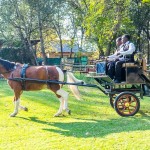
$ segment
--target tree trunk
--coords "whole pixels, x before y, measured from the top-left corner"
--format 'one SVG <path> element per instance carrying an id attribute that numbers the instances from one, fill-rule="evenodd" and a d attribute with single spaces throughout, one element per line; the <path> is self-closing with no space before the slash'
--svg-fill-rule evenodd
<path id="1" fill-rule="evenodd" d="M 61 58 L 63 58 L 63 45 L 61 35 L 59 35 L 60 46 L 61 52 Z"/>
<path id="2" fill-rule="evenodd" d="M 147 59 L 147 63 L 150 64 L 150 42 L 148 40 L 148 46 L 147 57 L 148 55 Z"/>
<path id="3" fill-rule="evenodd" d="M 71 47 L 70 52 L 70 58 L 72 58 L 72 55 L 73 47 Z"/>
<path id="4" fill-rule="evenodd" d="M 110 55 L 111 47 L 111 43 L 112 45 L 111 40 L 108 44 L 106 52 L 106 56 Z"/>
<path id="5" fill-rule="evenodd" d="M 73 37 L 71 40 L 71 45 L 70 54 L 70 58 L 72 58 L 73 49 L 74 45 L 75 33 Z"/>
<path id="6" fill-rule="evenodd" d="M 99 52 L 99 58 L 100 60 L 101 56 L 104 56 L 104 52 L 101 46 L 98 44 Z"/>
<path id="7" fill-rule="evenodd" d="M 148 47 L 147 52 L 147 62 L 150 63 L 150 38 L 149 25 L 150 25 L 148 21 L 146 28 L 144 28 L 144 31 L 147 37 L 147 43 L 148 41 L 147 49 Z"/>
<path id="8" fill-rule="evenodd" d="M 32 63 L 35 64 L 36 61 L 36 66 L 38 63 L 37 62 L 35 53 L 32 47 L 32 45 L 30 39 L 30 34 L 28 33 L 28 29 L 27 29 L 25 21 L 23 17 L 20 12 L 19 7 L 18 9 L 18 5 L 15 5 L 16 9 L 16 13 L 18 18 L 21 20 L 22 20 L 22 21 L 24 25 L 25 31 L 24 29 L 27 39 L 28 44 L 29 46 L 29 50 L 30 48 L 32 55 L 33 53 L 34 60 L 35 58 L 35 62 L 34 62 L 31 58 Z M 22 38 L 24 38 L 24 43 L 25 41 L 25 39 L 21 30 L 21 27 L 19 27 L 19 31 L 21 35 Z M 26 47 L 26 44 L 25 45 Z"/>
<path id="9" fill-rule="evenodd" d="M 45 52 L 44 41 L 42 31 L 43 30 L 42 26 L 42 22 L 41 17 L 40 10 L 38 10 L 38 24 L 39 30 L 40 40 L 41 50 L 43 57 L 44 63 L 46 66 L 46 56 Z M 38 5 L 38 7 L 39 7 L 39 6 Z"/>
<path id="10" fill-rule="evenodd" d="M 33 48 L 29 37 L 27 37 L 27 42 L 28 40 L 29 47 L 32 53 L 36 63 L 37 66 L 38 64 L 36 57 L 35 52 Z M 33 60 L 32 63 L 34 64 Z"/>
<path id="11" fill-rule="evenodd" d="M 142 51 L 141 44 L 141 40 L 140 39 L 141 35 L 141 31 L 139 29 L 138 33 L 137 46 L 137 48 L 136 49 L 140 51 Z"/>
<path id="12" fill-rule="evenodd" d="M 84 29 L 85 28 L 81 27 L 81 34 L 82 32 L 81 37 L 81 46 L 80 44 L 81 51 L 83 47 L 83 43 L 84 33 Z"/>
<path id="13" fill-rule="evenodd" d="M 110 39 L 110 40 L 108 44 L 106 52 L 106 56 L 110 55 L 111 48 L 112 44 L 113 41 L 116 36 L 117 33 L 120 28 L 121 23 L 122 19 L 122 14 L 123 10 L 122 3 L 121 0 L 116 7 L 115 13 L 116 11 L 116 16 L 117 18 L 116 19 L 117 23 L 115 25 L 112 29 L 112 36 L 108 38 Z"/>
<path id="14" fill-rule="evenodd" d="M 24 46 L 23 50 L 23 54 L 25 57 L 26 53 L 28 53 L 28 55 L 30 58 L 33 65 L 35 65 L 36 60 L 34 56 L 34 62 L 33 60 L 33 56 L 34 55 L 30 55 L 30 52 L 32 54 L 32 52 L 29 51 L 30 49 L 27 39 L 24 38 L 26 37 L 24 37 L 22 32 L 20 28 L 17 30 L 19 30 L 19 34 L 22 42 L 23 44 L 23 48 Z M 24 60 L 22 56 L 22 62 L 26 61 Z M 29 52 L 25 52 L 25 49 L 26 51 L 29 50 L 27 51 Z M 32 56 L 32 57 L 31 58 L 31 56 Z"/>
<path id="15" fill-rule="evenodd" d="M 112 45 L 112 41 L 115 39 L 113 38 L 109 41 L 106 52 L 106 56 L 109 56 L 110 54 L 111 49 Z"/>

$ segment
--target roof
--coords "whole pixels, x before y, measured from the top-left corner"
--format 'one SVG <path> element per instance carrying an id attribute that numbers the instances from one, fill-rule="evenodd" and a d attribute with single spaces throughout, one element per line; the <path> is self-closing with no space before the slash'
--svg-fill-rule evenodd
<path id="1" fill-rule="evenodd" d="M 71 52 L 71 46 L 68 44 L 63 44 L 63 52 Z M 55 43 L 56 44 L 52 44 L 52 47 L 54 47 L 54 51 L 58 52 L 62 52 L 61 51 L 60 45 Z M 79 46 L 77 44 L 73 46 L 72 52 L 78 52 L 79 50 Z"/>

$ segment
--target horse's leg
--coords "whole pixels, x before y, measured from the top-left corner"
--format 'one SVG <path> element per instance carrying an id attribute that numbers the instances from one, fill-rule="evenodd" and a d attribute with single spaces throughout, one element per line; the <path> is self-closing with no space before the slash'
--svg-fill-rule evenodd
<path id="1" fill-rule="evenodd" d="M 10 113 L 10 117 L 15 117 L 16 116 L 18 112 L 18 108 L 20 103 L 20 99 L 15 99 L 14 97 L 14 102 L 15 108 L 14 106 L 14 111 L 11 115 Z"/>
<path id="2" fill-rule="evenodd" d="M 14 106 L 14 111 L 11 115 L 10 113 L 10 117 L 14 117 L 18 114 L 18 110 L 20 103 L 20 96 L 22 92 L 21 91 L 17 91 L 17 93 L 14 89 L 15 94 L 14 98 L 14 102 L 15 108 Z"/>
<path id="3" fill-rule="evenodd" d="M 69 93 L 61 89 L 62 95 L 62 96 L 64 100 L 63 110 L 64 110 L 70 115 L 71 114 L 71 110 L 69 110 L 68 105 L 68 97 Z"/>
<path id="4" fill-rule="evenodd" d="M 60 89 L 56 91 L 56 94 L 60 96 L 59 101 L 60 99 L 60 107 L 58 111 L 54 116 L 59 116 L 62 112 L 64 109 L 69 115 L 71 112 L 68 108 L 68 92 L 67 92 L 62 89 Z"/>
<path id="5" fill-rule="evenodd" d="M 56 117 L 57 117 L 62 114 L 63 109 L 64 101 L 62 97 L 60 97 L 58 98 L 60 102 L 60 106 L 58 112 L 53 116 Z"/>

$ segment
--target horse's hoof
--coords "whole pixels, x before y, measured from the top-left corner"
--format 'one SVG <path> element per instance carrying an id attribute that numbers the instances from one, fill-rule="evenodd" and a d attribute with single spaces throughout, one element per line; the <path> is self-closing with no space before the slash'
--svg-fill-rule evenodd
<path id="1" fill-rule="evenodd" d="M 55 117 L 59 117 L 61 114 L 62 113 L 57 113 L 53 116 Z"/>
<path id="2" fill-rule="evenodd" d="M 11 116 L 9 117 L 14 117 L 18 114 L 15 113 L 13 113 L 9 115 Z"/>
<path id="3" fill-rule="evenodd" d="M 68 114 L 71 115 L 71 110 L 68 110 Z"/>
<path id="4" fill-rule="evenodd" d="M 28 108 L 26 107 L 25 106 L 24 111 L 28 111 Z"/>

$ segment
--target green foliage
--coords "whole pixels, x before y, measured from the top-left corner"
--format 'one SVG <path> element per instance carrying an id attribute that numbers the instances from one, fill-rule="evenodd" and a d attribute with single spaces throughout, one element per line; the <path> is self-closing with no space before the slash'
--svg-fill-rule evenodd
<path id="1" fill-rule="evenodd" d="M 0 57 L 7 60 L 15 62 L 23 63 L 27 63 L 32 64 L 30 57 L 32 56 L 29 57 L 29 51 L 28 53 L 25 49 L 17 48 L 3 48 L 1 49 L 0 50 Z"/>
<path id="2" fill-rule="evenodd" d="M 143 3 L 149 3 L 150 5 L 150 0 L 142 0 Z"/>
<path id="3" fill-rule="evenodd" d="M 90 4 L 87 15 L 85 19 L 84 26 L 85 26 L 87 35 L 95 37 L 97 43 L 101 49 L 106 50 L 108 43 L 118 35 L 120 30 L 126 30 L 128 27 L 130 23 L 130 19 L 128 17 L 128 10 L 126 9 L 129 5 L 129 1 L 120 1 L 120 0 L 115 2 L 113 1 L 109 1 L 109 4 L 108 1 L 93 1 Z"/>
<path id="4" fill-rule="evenodd" d="M 133 36 L 135 42 L 137 46 L 137 49 L 141 51 L 143 50 L 143 52 L 145 48 L 144 45 L 149 41 L 144 40 L 146 39 L 148 40 L 149 38 L 149 26 L 150 14 L 150 10 L 149 12 L 150 5 L 147 4 L 149 3 L 142 3 L 141 0 L 133 0 L 131 3 L 130 9 L 129 7 L 130 12 L 129 14 L 132 21 L 133 27 L 134 25 L 134 30 L 132 30 Z"/>
<path id="5" fill-rule="evenodd" d="M 96 44 L 100 54 L 108 54 L 115 49 L 115 38 L 123 34 L 127 33 L 132 35 L 134 42 L 139 49 L 146 49 L 146 52 L 150 51 L 149 48 L 149 37 L 150 33 L 149 26 L 150 14 L 149 10 L 150 6 L 150 1 L 148 0 L 109 0 L 42 0 L 10 0 L 2 0 L 0 7 L 1 10 L 0 15 L 0 24 L 1 22 L 0 31 L 0 37 L 8 41 L 8 43 L 13 43 L 12 41 L 22 40 L 22 44 L 26 42 L 25 39 L 31 40 L 32 39 L 40 39 L 41 42 L 39 48 L 41 53 L 42 51 L 43 57 L 45 52 L 49 51 L 53 41 L 59 40 L 60 47 L 62 47 L 62 42 L 64 37 L 70 39 L 70 48 L 74 43 L 79 45 L 79 48 L 83 49 L 83 46 L 88 45 L 92 43 L 92 47 L 89 49 L 96 49 L 95 46 Z M 34 55 L 33 49 L 31 54 Z"/>

